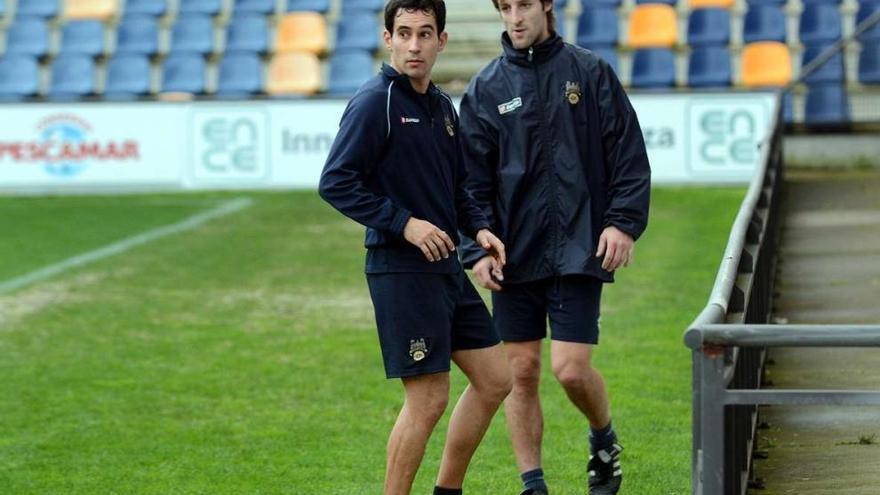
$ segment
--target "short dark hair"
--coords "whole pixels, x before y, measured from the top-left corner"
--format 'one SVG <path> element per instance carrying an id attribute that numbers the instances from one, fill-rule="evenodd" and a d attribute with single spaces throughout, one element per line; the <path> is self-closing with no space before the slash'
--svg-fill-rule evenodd
<path id="1" fill-rule="evenodd" d="M 435 17 L 437 26 L 438 34 L 444 32 L 445 28 L 446 14 L 446 8 L 444 0 L 389 0 L 386 5 L 384 13 L 385 27 L 388 32 L 393 34 L 394 22 L 399 10 L 402 9 L 406 11 L 421 11 L 427 13 L 433 13 Z"/>
<path id="2" fill-rule="evenodd" d="M 553 0 L 540 0 L 542 4 L 550 3 L 553 7 L 547 14 L 547 20 L 549 29 L 551 32 L 555 32 L 555 16 L 554 12 L 555 6 Z M 491 0 L 496 10 L 500 10 L 499 0 Z"/>

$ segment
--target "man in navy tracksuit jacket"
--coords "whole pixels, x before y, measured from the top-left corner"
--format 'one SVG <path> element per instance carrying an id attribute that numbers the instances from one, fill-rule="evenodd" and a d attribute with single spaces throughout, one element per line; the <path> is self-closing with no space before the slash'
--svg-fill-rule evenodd
<path id="1" fill-rule="evenodd" d="M 381 73 L 364 84 L 347 106 L 320 181 L 320 196 L 344 214 L 366 226 L 366 270 L 387 377 L 402 378 L 406 399 L 389 438 L 384 494 L 408 494 L 431 433 L 448 402 L 450 360 L 455 361 L 470 381 L 453 413 L 434 494 L 460 494 L 466 468 L 492 417 L 510 390 L 511 380 L 506 358 L 486 306 L 469 281 L 455 252 L 459 230 L 475 239 L 501 267 L 505 263 L 504 246 L 488 229 L 488 220 L 465 188 L 466 173 L 463 162 L 457 113 L 449 97 L 430 82 L 431 67 L 447 41 L 443 0 L 392 0 L 385 6 L 385 42 L 390 51 L 390 64 L 382 67 Z"/>
<path id="2" fill-rule="evenodd" d="M 590 494 L 617 494 L 622 478 L 619 457 L 621 448 L 612 429 L 608 397 L 602 377 L 591 365 L 592 347 L 598 343 L 598 321 L 602 282 L 611 282 L 614 270 L 631 262 L 634 242 L 646 228 L 649 204 L 650 172 L 645 145 L 636 115 L 610 65 L 589 51 L 563 42 L 553 30 L 553 0 L 492 0 L 504 21 L 503 53 L 472 79 L 460 108 L 470 189 L 489 219 L 491 227 L 506 244 L 508 262 L 499 278 L 497 263 L 479 249 L 467 249 L 464 258 L 467 267 L 472 264 L 479 284 L 493 290 L 494 319 L 505 346 L 514 377 L 513 391 L 505 403 L 506 416 L 526 494 L 547 493 L 541 466 L 542 415 L 538 394 L 541 348 L 548 316 L 552 333 L 551 358 L 553 372 L 573 403 L 589 419 L 591 456 L 587 469 Z"/>

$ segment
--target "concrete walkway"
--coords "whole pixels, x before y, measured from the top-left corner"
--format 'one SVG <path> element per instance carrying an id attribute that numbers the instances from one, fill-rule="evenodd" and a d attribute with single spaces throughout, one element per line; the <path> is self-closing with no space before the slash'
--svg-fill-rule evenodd
<path id="1" fill-rule="evenodd" d="M 777 323 L 880 324 L 880 169 L 854 171 L 838 170 L 787 170 L 777 287 L 774 315 Z M 759 431 L 758 448 L 768 452 L 768 459 L 755 459 L 754 473 L 765 482 L 765 489 L 748 491 L 753 495 L 791 494 L 808 495 L 823 494 L 880 495 L 880 407 L 787 406 L 761 408 L 761 420 L 770 427 Z M 880 390 L 880 349 L 785 348 L 770 350 L 767 377 L 775 388 L 852 389 Z"/>

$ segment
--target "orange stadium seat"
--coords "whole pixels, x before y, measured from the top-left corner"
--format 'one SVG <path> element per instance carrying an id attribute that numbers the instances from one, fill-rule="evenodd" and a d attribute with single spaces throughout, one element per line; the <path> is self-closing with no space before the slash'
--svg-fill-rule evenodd
<path id="1" fill-rule="evenodd" d="M 633 48 L 666 48 L 674 46 L 678 41 L 677 18 L 674 8 L 665 4 L 640 4 L 635 7 L 629 20 L 628 45 Z"/>
<path id="2" fill-rule="evenodd" d="M 65 0 L 64 5 L 64 12 L 66 17 L 73 19 L 97 19 L 104 20 L 116 16 L 119 11 L 119 0 Z"/>
<path id="3" fill-rule="evenodd" d="M 321 66 L 318 58 L 314 53 L 300 52 L 278 54 L 271 60 L 266 88 L 267 93 L 271 95 L 311 95 L 321 90 Z"/>
<path id="4" fill-rule="evenodd" d="M 691 10 L 703 8 L 714 8 L 729 9 L 733 7 L 735 3 L 735 0 L 689 0 L 688 4 Z"/>
<path id="5" fill-rule="evenodd" d="M 753 88 L 758 87 L 777 87 L 786 85 L 791 81 L 792 73 L 792 62 L 788 47 L 783 43 L 771 41 L 762 41 L 748 44 L 743 48 L 741 69 L 742 81 L 745 86 Z"/>
<path id="6" fill-rule="evenodd" d="M 279 53 L 306 52 L 314 54 L 322 54 L 327 50 L 328 42 L 328 30 L 325 16 L 315 12 L 293 12 L 283 16 L 278 24 L 276 42 L 276 51 Z"/>

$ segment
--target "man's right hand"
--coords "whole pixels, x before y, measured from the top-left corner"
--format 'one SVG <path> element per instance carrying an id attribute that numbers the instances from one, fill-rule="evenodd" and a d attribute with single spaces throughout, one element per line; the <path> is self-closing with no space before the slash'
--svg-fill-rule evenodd
<path id="1" fill-rule="evenodd" d="M 502 288 L 499 282 L 503 281 L 503 274 L 501 264 L 492 256 L 485 256 L 473 265 L 474 274 L 479 285 L 484 288 L 494 291 L 500 291 Z"/>
<path id="2" fill-rule="evenodd" d="M 449 236 L 443 231 L 429 222 L 412 217 L 411 216 L 404 228 L 403 236 L 406 240 L 420 249 L 428 261 L 438 261 L 442 259 L 448 258 L 450 252 L 455 251 L 455 245 Z"/>

